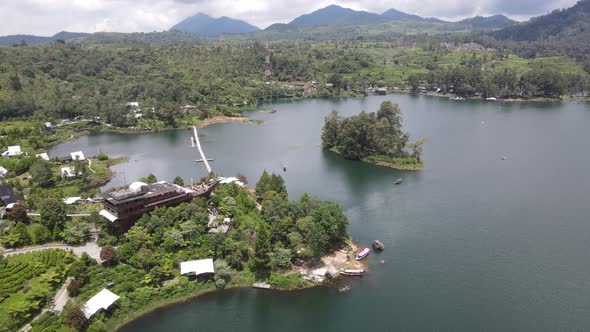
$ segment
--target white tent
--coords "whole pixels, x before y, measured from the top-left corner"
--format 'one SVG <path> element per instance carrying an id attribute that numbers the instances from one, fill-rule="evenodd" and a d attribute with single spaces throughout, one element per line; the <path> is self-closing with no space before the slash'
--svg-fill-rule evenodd
<path id="1" fill-rule="evenodd" d="M 6 175 L 8 172 L 9 171 L 5 168 L 1 166 L 0 167 L 0 177 L 2 177 L 6 176 Z"/>
<path id="2" fill-rule="evenodd" d="M 3 152 L 2 155 L 3 156 L 11 157 L 13 156 L 17 156 L 22 154 L 21 147 L 19 146 L 8 146 L 8 150 Z"/>
<path id="3" fill-rule="evenodd" d="M 198 275 L 208 273 L 214 273 L 213 259 L 209 258 L 209 259 L 196 260 L 192 261 L 182 262 L 180 264 L 181 276 L 186 274 L 198 276 Z"/>
<path id="4" fill-rule="evenodd" d="M 91 318 L 94 314 L 100 310 L 106 310 L 116 301 L 121 297 L 113 293 L 106 289 L 102 289 L 102 290 L 86 302 L 86 304 L 82 308 L 83 313 L 87 319 Z"/>
<path id="5" fill-rule="evenodd" d="M 104 217 L 109 220 L 109 221 L 114 222 L 118 219 L 118 217 L 114 215 L 110 212 L 104 209 L 100 211 L 99 214 L 100 215 Z"/>
<path id="6" fill-rule="evenodd" d="M 49 161 L 49 157 L 47 153 L 39 153 L 41 154 L 36 154 L 36 157 Z"/>
<path id="7" fill-rule="evenodd" d="M 72 152 L 71 155 L 72 160 L 78 160 L 82 161 L 85 160 L 85 157 L 82 151 L 78 151 L 76 152 Z"/>
<path id="8" fill-rule="evenodd" d="M 63 199 L 63 202 L 67 205 L 75 204 L 77 202 L 83 198 L 80 197 L 67 197 Z"/>

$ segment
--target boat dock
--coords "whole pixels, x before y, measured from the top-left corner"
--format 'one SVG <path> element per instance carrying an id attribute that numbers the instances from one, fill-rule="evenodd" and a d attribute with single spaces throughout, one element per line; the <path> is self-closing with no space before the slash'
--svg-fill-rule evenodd
<path id="1" fill-rule="evenodd" d="M 197 149 L 198 149 L 201 156 L 201 160 L 198 162 L 202 161 L 205 165 L 209 174 L 213 173 L 212 169 L 208 161 L 213 159 L 207 159 L 202 149 L 198 135 L 197 129 L 196 126 L 193 126 L 193 135 L 194 135 L 192 139 L 193 143 L 196 144 Z"/>
<path id="2" fill-rule="evenodd" d="M 263 289 L 271 289 L 271 285 L 265 282 L 261 283 L 254 283 L 253 286 L 254 288 Z"/>

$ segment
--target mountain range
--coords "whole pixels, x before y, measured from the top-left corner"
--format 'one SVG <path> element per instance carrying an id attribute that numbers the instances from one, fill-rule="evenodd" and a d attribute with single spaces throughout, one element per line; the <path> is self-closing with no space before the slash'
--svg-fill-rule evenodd
<path id="1" fill-rule="evenodd" d="M 49 37 L 45 37 L 32 35 L 18 35 L 0 36 L 0 45 L 5 46 L 11 46 L 16 44 L 20 44 L 24 42 L 27 45 L 40 45 L 50 43 L 57 40 L 69 40 L 88 36 L 88 33 L 79 33 L 62 31 L 53 36 Z"/>
<path id="2" fill-rule="evenodd" d="M 174 31 L 174 30 L 188 33 L 192 33 L 207 36 L 218 36 L 224 34 L 241 34 L 259 31 L 260 29 L 244 21 L 230 18 L 225 16 L 217 18 L 213 18 L 203 13 L 199 13 L 187 18 L 172 27 L 170 30 Z"/>

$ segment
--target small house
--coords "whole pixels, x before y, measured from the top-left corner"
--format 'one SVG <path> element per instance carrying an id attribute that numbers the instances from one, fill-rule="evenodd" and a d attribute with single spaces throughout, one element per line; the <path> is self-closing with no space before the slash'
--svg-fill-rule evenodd
<path id="1" fill-rule="evenodd" d="M 209 258 L 207 259 L 195 260 L 191 261 L 181 262 L 180 265 L 180 275 L 198 276 L 204 274 L 214 274 L 214 270 L 213 259 Z"/>
<path id="2" fill-rule="evenodd" d="M 76 152 L 72 152 L 71 155 L 71 159 L 74 160 L 78 160 L 82 161 L 85 160 L 85 157 L 82 151 L 78 151 Z"/>
<path id="3" fill-rule="evenodd" d="M 48 154 L 46 153 L 39 153 L 41 154 L 36 154 L 36 157 L 43 159 L 47 161 L 49 161 L 50 160 Z"/>
<path id="4" fill-rule="evenodd" d="M 8 170 L 5 168 L 1 166 L 0 167 L 0 178 L 1 178 L 5 177 L 8 173 Z"/>
<path id="5" fill-rule="evenodd" d="M 76 175 L 76 173 L 74 167 L 62 167 L 60 173 L 61 177 L 65 178 L 65 177 L 69 178 L 77 176 Z"/>
<path id="6" fill-rule="evenodd" d="M 18 156 L 22 154 L 21 147 L 19 146 L 8 146 L 8 150 L 3 152 L 1 155 L 4 157 L 9 157 Z"/>
<path id="7" fill-rule="evenodd" d="M 87 301 L 81 309 L 86 319 L 89 319 L 99 311 L 103 310 L 107 311 L 120 297 L 105 288 L 98 293 Z"/>

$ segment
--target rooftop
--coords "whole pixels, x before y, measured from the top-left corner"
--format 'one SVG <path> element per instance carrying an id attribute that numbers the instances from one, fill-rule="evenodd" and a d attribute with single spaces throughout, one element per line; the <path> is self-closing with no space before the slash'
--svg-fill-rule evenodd
<path id="1" fill-rule="evenodd" d="M 163 181 L 152 184 L 146 184 L 142 182 L 134 182 L 128 187 L 120 188 L 106 193 L 105 198 L 108 201 L 113 204 L 119 204 L 135 200 L 141 198 L 145 198 L 147 199 L 151 197 L 174 192 L 181 192 L 186 193 L 186 191 L 183 187 Z"/>
<path id="2" fill-rule="evenodd" d="M 198 275 L 208 273 L 214 273 L 213 259 L 209 258 L 207 259 L 197 260 L 182 262 L 180 264 L 181 275 L 189 274 L 194 275 Z"/>
<path id="3" fill-rule="evenodd" d="M 86 303 L 82 308 L 83 313 L 87 319 L 91 318 L 95 313 L 102 309 L 106 310 L 116 301 L 120 298 L 119 296 L 106 289 L 102 289 L 102 290 L 86 302 Z"/>

